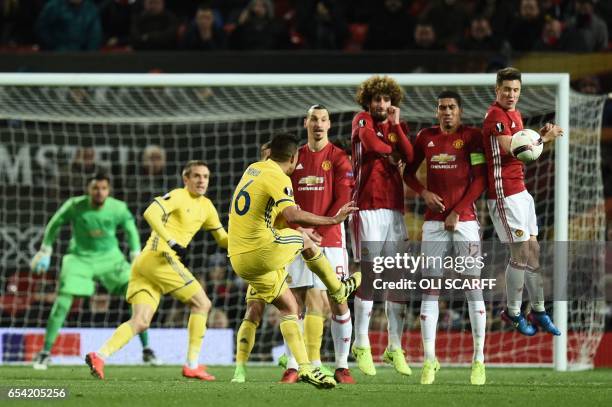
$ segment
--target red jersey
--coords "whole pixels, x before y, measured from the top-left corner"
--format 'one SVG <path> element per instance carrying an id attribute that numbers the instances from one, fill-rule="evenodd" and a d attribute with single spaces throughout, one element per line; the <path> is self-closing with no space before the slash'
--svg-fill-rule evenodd
<path id="1" fill-rule="evenodd" d="M 420 194 L 424 188 L 416 179 L 415 174 L 422 161 L 426 159 L 427 173 L 427 189 L 441 197 L 446 210 L 442 213 L 436 213 L 427 208 L 425 215 L 425 221 L 445 221 L 451 210 L 455 210 L 460 216 L 460 221 L 471 221 L 477 219 L 473 201 L 461 208 L 457 206 L 466 195 L 468 189 L 474 178 L 472 167 L 474 165 L 484 164 L 482 141 L 482 134 L 480 129 L 461 125 L 453 134 L 444 134 L 439 126 L 424 129 L 419 132 L 414 143 L 414 160 L 406 170 L 405 180 L 410 187 Z"/>
<path id="2" fill-rule="evenodd" d="M 304 210 L 323 216 L 335 216 L 339 209 L 350 200 L 350 196 L 353 185 L 353 173 L 347 154 L 331 142 L 318 152 L 311 151 L 307 145 L 300 147 L 298 155 L 298 163 L 291 177 L 296 203 Z M 321 247 L 345 247 L 341 224 L 328 226 L 319 226 L 316 230 L 322 237 Z"/>
<path id="3" fill-rule="evenodd" d="M 526 189 L 524 182 L 524 166 L 522 162 L 514 157 L 508 152 L 502 152 L 497 137 L 503 135 L 510 136 L 523 129 L 523 124 L 521 114 L 518 110 L 512 111 L 504 110 L 496 101 L 489 108 L 485 117 L 483 125 L 483 144 L 486 157 L 488 173 L 488 198 L 493 199 L 502 198 L 519 193 Z"/>
<path id="4" fill-rule="evenodd" d="M 404 162 L 409 163 L 413 158 L 412 146 L 407 138 L 408 128 L 406 123 L 402 122 L 398 125 L 393 125 L 388 122 L 374 122 L 368 112 L 360 112 L 354 118 L 352 124 L 352 158 L 355 181 L 355 187 L 353 191 L 353 199 L 360 210 L 389 209 L 404 212 L 403 182 L 398 167 L 389 162 L 388 155 L 395 151 L 399 152 Z"/>

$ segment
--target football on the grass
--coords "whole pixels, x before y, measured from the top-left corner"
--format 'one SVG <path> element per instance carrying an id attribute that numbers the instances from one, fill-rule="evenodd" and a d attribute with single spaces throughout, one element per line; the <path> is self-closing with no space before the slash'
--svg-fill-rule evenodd
<path id="1" fill-rule="evenodd" d="M 530 129 L 523 129 L 514 134 L 511 141 L 511 154 L 522 162 L 527 163 L 537 160 L 543 150 L 543 141 L 539 133 Z"/>

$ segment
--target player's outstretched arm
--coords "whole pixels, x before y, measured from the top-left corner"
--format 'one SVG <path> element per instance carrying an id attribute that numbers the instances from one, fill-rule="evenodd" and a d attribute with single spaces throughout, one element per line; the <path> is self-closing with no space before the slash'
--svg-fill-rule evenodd
<path id="1" fill-rule="evenodd" d="M 208 207 L 207 213 L 208 213 L 207 219 L 205 221 L 202 226 L 203 229 L 211 233 L 216 242 L 218 246 L 222 248 L 227 249 L 228 245 L 228 236 L 226 231 L 220 221 L 217 210 L 211 201 L 207 201 Z"/>
<path id="2" fill-rule="evenodd" d="M 354 202 L 351 201 L 342 206 L 336 215 L 332 217 L 316 215 L 310 212 L 298 209 L 298 207 L 294 205 L 286 207 L 282 212 L 282 214 L 285 218 L 287 222 L 300 225 L 301 226 L 321 226 L 338 224 L 344 221 L 351 213 L 355 212 L 358 208 L 354 206 Z"/>
<path id="3" fill-rule="evenodd" d="M 60 208 L 51 218 L 46 226 L 43 239 L 40 250 L 34 256 L 30 264 L 31 270 L 37 273 L 46 272 L 50 265 L 50 261 L 53 248 L 53 244 L 56 239 L 61 227 L 70 221 L 73 204 L 73 199 L 71 198 L 63 204 Z"/>

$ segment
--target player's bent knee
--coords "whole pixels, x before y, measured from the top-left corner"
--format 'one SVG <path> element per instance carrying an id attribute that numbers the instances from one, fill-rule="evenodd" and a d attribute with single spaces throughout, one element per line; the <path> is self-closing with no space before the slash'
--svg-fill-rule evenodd
<path id="1" fill-rule="evenodd" d="M 188 304 L 193 312 L 204 313 L 208 313 L 212 307 L 212 303 L 208 298 L 203 290 L 201 290 L 194 295 L 194 296 L 190 298 Z"/>
<path id="2" fill-rule="evenodd" d="M 244 319 L 245 319 L 256 324 L 260 323 L 263 317 L 263 313 L 265 308 L 265 302 L 257 300 L 247 301 L 247 307 Z"/>

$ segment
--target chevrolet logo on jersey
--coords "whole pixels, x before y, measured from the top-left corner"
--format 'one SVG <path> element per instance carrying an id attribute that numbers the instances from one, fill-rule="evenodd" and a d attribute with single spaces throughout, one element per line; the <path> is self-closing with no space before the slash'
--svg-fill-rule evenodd
<path id="1" fill-rule="evenodd" d="M 444 153 L 432 156 L 431 161 L 434 162 L 438 163 L 443 164 L 450 162 L 454 162 L 456 160 L 456 156 L 455 155 L 451 155 Z"/>
<path id="2" fill-rule="evenodd" d="M 312 185 L 323 184 L 324 182 L 324 177 L 311 176 L 307 176 L 300 179 L 298 182 L 299 185 Z"/>

